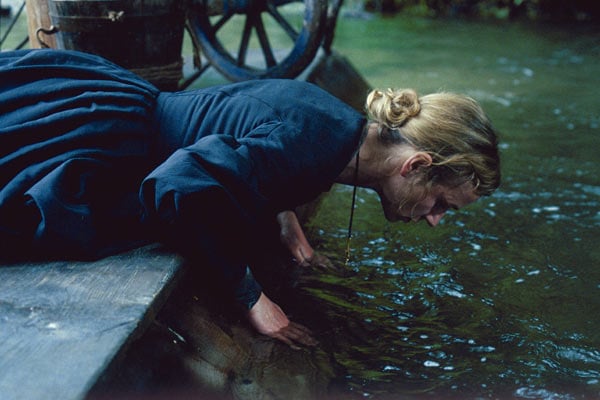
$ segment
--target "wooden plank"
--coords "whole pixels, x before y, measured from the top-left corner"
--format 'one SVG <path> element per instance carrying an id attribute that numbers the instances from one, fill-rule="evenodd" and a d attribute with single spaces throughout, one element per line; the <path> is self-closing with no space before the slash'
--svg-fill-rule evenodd
<path id="1" fill-rule="evenodd" d="M 52 25 L 51 20 L 49 15 L 48 0 L 26 0 L 26 12 L 28 24 L 28 29 L 29 43 L 31 48 L 41 48 L 42 46 L 38 39 L 36 33 L 39 28 L 49 29 Z M 56 48 L 56 35 L 41 34 L 41 38 L 50 48 Z"/>
<path id="2" fill-rule="evenodd" d="M 93 262 L 61 262 L 13 264 L 0 266 L 0 399 L 59 399 L 63 400 L 83 398 L 108 366 L 135 336 L 143 330 L 166 299 L 182 269 L 182 260 L 156 245 L 154 245 Z"/>

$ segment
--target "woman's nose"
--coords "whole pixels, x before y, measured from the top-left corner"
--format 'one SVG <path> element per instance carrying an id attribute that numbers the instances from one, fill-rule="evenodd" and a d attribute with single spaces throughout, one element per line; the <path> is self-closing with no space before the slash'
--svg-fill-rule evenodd
<path id="1" fill-rule="evenodd" d="M 427 214 L 425 217 L 426 220 L 431 227 L 435 227 L 438 224 L 445 214 L 445 212 L 440 212 L 442 213 L 431 214 Z"/>

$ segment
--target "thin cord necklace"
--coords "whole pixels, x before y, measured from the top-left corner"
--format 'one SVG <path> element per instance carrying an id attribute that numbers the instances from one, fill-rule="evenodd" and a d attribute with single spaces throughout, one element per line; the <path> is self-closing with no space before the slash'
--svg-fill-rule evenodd
<path id="1" fill-rule="evenodd" d="M 353 190 L 351 207 L 347 238 L 346 243 L 346 255 L 345 266 L 349 265 L 351 249 L 350 248 L 350 242 L 352 235 L 352 227 L 355 207 L 356 199 L 357 187 L 359 164 L 359 151 L 357 151 L 354 175 L 354 185 Z"/>

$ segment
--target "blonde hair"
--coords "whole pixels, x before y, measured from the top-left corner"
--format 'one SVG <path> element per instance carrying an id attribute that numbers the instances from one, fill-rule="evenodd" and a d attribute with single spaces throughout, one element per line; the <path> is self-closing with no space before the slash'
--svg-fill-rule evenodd
<path id="1" fill-rule="evenodd" d="M 379 124 L 379 137 L 384 143 L 395 144 L 408 143 L 418 150 L 426 152 L 433 158 L 432 166 L 426 169 L 427 183 L 429 187 L 435 183 L 446 184 L 460 184 L 470 180 L 474 185 L 477 195 L 489 195 L 500 185 L 500 165 L 497 135 L 489 119 L 476 101 L 467 96 L 450 93 L 437 93 L 419 97 L 413 89 L 388 89 L 384 91 L 374 90 L 369 93 L 366 103 L 366 111 L 370 120 Z"/>

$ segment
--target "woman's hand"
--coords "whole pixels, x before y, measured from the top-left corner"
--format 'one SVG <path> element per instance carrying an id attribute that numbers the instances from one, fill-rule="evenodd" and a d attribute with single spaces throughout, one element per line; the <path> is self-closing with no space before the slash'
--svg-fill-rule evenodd
<path id="1" fill-rule="evenodd" d="M 295 212 L 291 211 L 284 211 L 278 214 L 277 219 L 280 226 L 280 241 L 288 248 L 296 262 L 302 267 L 317 266 L 323 268 L 331 268 L 332 264 L 328 258 L 315 252 L 309 243 L 296 216 Z"/>
<path id="2" fill-rule="evenodd" d="M 314 339 L 310 330 L 302 325 L 290 321 L 278 305 L 274 303 L 262 292 L 259 299 L 249 311 L 248 316 L 251 325 L 260 333 L 279 340 L 287 344 L 293 348 L 298 349 L 297 344 L 308 346 L 315 346 L 318 342 Z"/>

